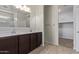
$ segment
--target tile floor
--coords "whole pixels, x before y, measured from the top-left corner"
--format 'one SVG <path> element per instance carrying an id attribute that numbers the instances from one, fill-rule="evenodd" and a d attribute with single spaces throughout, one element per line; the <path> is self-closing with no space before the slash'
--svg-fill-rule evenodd
<path id="1" fill-rule="evenodd" d="M 45 44 L 45 46 L 43 47 L 41 46 L 37 48 L 30 53 L 28 54 L 78 54 L 79 52 L 77 52 L 73 50 L 71 49 L 73 48 L 69 48 L 62 46 L 57 46 L 49 44 Z"/>
<path id="2" fill-rule="evenodd" d="M 73 48 L 73 39 L 72 39 L 61 38 L 59 39 L 59 43 L 62 47 L 63 46 L 70 48 Z"/>

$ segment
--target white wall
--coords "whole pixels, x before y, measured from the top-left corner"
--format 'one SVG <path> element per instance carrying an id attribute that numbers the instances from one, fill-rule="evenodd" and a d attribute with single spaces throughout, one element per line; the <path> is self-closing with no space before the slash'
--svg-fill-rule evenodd
<path id="1" fill-rule="evenodd" d="M 31 12 L 31 17 L 30 22 L 30 26 L 33 31 L 36 31 L 43 32 L 43 5 L 33 5 L 31 6 L 30 4 Z"/>
<path id="2" fill-rule="evenodd" d="M 45 37 L 45 41 L 46 41 L 52 44 L 57 45 L 58 45 L 58 7 L 56 6 L 46 6 L 44 10 L 45 11 L 44 14 L 44 20 L 45 24 L 44 22 L 44 27 L 45 33 L 44 31 Z"/>
<path id="3" fill-rule="evenodd" d="M 33 31 L 38 32 L 42 32 L 42 41 L 44 47 L 44 16 L 43 18 L 44 14 L 43 16 L 44 12 L 43 5 L 29 5 L 30 9 L 31 7 L 31 12 L 30 25 L 30 29 Z"/>
<path id="4" fill-rule="evenodd" d="M 73 25 L 74 27 L 73 23 L 62 23 L 60 24 L 59 25 L 59 38 L 64 38 L 69 39 L 73 39 L 74 35 L 74 29 Z"/>

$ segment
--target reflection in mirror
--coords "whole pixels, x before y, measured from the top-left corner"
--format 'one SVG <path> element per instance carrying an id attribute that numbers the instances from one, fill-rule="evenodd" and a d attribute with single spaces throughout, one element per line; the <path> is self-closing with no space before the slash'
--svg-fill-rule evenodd
<path id="1" fill-rule="evenodd" d="M 16 5 L 18 6 L 6 5 L 0 5 L 0 27 L 15 27 L 13 26 L 17 27 L 30 27 L 30 17 L 31 9 L 25 5 L 18 5 L 20 6 Z M 15 25 L 16 22 L 16 26 Z M 15 22 L 15 20 L 16 20 L 16 21 Z"/>
<path id="2" fill-rule="evenodd" d="M 16 23 L 17 23 L 16 27 L 30 27 L 30 17 L 31 9 L 25 5 L 18 5 L 14 7 L 18 10 L 17 11 L 16 15 L 17 13 L 16 18 L 17 18 Z"/>
<path id="3" fill-rule="evenodd" d="M 0 5 L 0 27 L 13 27 L 14 25 L 14 24 L 13 20 L 14 22 L 13 17 L 14 17 L 13 13 L 10 12 L 12 11 L 10 7 L 12 6 L 6 6 L 8 5 L 3 6 L 5 5 Z"/>
<path id="4" fill-rule="evenodd" d="M 30 14 L 25 12 L 22 12 L 18 11 L 17 14 L 17 27 L 30 27 Z"/>

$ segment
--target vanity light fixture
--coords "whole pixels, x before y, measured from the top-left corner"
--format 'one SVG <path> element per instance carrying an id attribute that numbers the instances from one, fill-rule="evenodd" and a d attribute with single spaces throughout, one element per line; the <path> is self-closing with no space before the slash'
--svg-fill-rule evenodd
<path id="1" fill-rule="evenodd" d="M 28 6 L 24 5 L 16 5 L 15 7 L 18 9 L 23 10 L 23 11 L 31 13 L 31 10 Z"/>

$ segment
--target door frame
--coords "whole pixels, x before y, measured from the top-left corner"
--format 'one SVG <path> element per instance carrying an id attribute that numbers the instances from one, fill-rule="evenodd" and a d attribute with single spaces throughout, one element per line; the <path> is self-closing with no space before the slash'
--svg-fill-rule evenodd
<path id="1" fill-rule="evenodd" d="M 74 18 L 73 25 L 73 48 L 71 49 L 75 50 L 76 49 L 75 45 L 76 47 L 75 43 L 76 37 L 75 39 L 76 35 L 76 31 L 75 30 L 76 28 L 74 16 L 74 6 L 72 4 L 73 8 L 73 20 Z M 58 24 L 58 35 L 59 33 L 59 22 Z M 58 36 L 58 46 L 59 44 L 59 34 Z M 58 14 L 58 23 L 59 21 L 59 12 Z M 59 7 L 58 6 L 58 8 L 59 8 Z"/>

